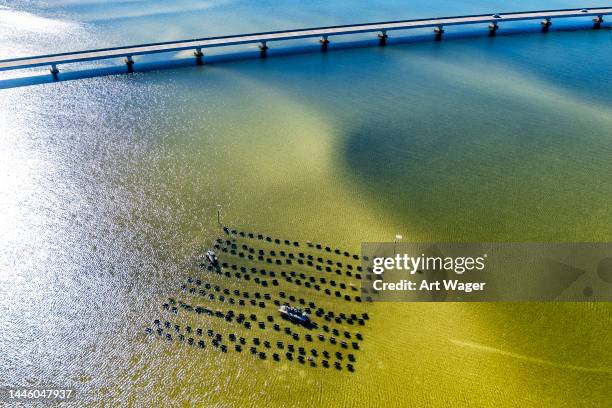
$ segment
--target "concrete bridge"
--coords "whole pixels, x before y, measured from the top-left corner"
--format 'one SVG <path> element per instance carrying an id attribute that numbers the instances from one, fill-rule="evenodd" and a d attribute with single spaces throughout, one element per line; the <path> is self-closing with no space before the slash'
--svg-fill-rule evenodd
<path id="1" fill-rule="evenodd" d="M 444 27 L 460 25 L 486 24 L 490 35 L 494 35 L 502 23 L 516 21 L 539 20 L 543 31 L 548 31 L 553 19 L 584 17 L 592 19 L 594 28 L 600 28 L 603 22 L 603 16 L 612 14 L 612 7 L 609 8 L 595 8 L 548 10 L 461 16 L 396 21 L 324 27 L 213 37 L 179 41 L 164 42 L 62 53 L 0 60 L 0 71 L 13 70 L 49 65 L 51 74 L 57 80 L 58 65 L 72 63 L 117 58 L 123 58 L 129 72 L 133 72 L 134 56 L 141 55 L 189 50 L 194 50 L 194 56 L 198 65 L 203 64 L 204 50 L 208 48 L 229 46 L 254 43 L 259 45 L 261 56 L 265 58 L 269 42 L 319 37 L 322 51 L 326 51 L 331 37 L 335 36 L 365 33 L 378 33 L 379 45 L 385 45 L 389 31 L 415 29 L 432 27 L 437 41 L 443 37 Z"/>

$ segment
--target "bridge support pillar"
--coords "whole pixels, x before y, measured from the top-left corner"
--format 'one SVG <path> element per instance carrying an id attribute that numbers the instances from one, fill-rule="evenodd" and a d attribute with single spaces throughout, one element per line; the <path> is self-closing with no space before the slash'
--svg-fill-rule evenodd
<path id="1" fill-rule="evenodd" d="M 260 52 L 260 56 L 261 58 L 265 58 L 267 57 L 267 53 L 268 47 L 266 41 L 262 41 L 259 46 Z"/>
<path id="2" fill-rule="evenodd" d="M 381 46 L 385 46 L 387 42 L 388 36 L 385 30 L 384 30 L 380 32 L 378 35 L 379 41 L 379 45 Z"/>
<path id="3" fill-rule="evenodd" d="M 328 50 L 328 46 L 330 41 L 329 42 L 328 37 L 329 36 L 325 35 L 320 39 L 321 49 L 324 53 L 325 52 Z"/>
<path id="4" fill-rule="evenodd" d="M 196 61 L 197 65 L 203 65 L 203 60 L 204 54 L 201 48 L 196 48 L 196 50 L 194 52 L 194 56 L 196 57 Z"/>
<path id="5" fill-rule="evenodd" d="M 594 25 L 593 26 L 594 29 L 600 29 L 603 22 L 604 22 L 603 17 L 603 15 L 596 16 L 593 20 Z"/>
<path id="6" fill-rule="evenodd" d="M 127 69 L 128 73 L 133 73 L 133 69 L 134 61 L 131 55 L 128 55 L 124 61 L 127 66 Z"/>
<path id="7" fill-rule="evenodd" d="M 438 26 L 434 28 L 435 38 L 438 41 L 442 39 L 442 36 L 445 31 L 442 25 L 438 25 Z"/>
<path id="8" fill-rule="evenodd" d="M 491 22 L 488 27 L 490 36 L 495 36 L 497 31 L 499 28 L 497 22 Z"/>
<path id="9" fill-rule="evenodd" d="M 549 18 L 547 18 L 541 21 L 542 28 L 542 32 L 548 32 L 550 27 L 552 24 L 551 19 Z"/>
<path id="10" fill-rule="evenodd" d="M 56 64 L 52 64 L 50 68 L 50 72 L 54 80 L 57 80 L 58 78 L 59 71 Z"/>

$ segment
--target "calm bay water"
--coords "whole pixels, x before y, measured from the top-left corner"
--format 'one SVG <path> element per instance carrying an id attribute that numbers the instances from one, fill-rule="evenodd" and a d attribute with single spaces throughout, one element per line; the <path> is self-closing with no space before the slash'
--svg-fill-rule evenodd
<path id="1" fill-rule="evenodd" d="M 84 79 L 0 90 L 0 306 L 0 385 L 53 385 L 74 387 L 90 405 L 102 399 L 110 405 L 196 404 L 206 406 L 420 405 L 519 406 L 603 406 L 611 399 L 612 359 L 609 334 L 612 308 L 607 304 L 411 304 L 371 306 L 355 373 L 254 360 L 250 356 L 203 351 L 147 338 L 143 331 L 161 312 L 161 303 L 193 274 L 192 260 L 219 235 L 214 208 L 221 203 L 224 223 L 275 236 L 328 242 L 357 252 L 362 241 L 387 241 L 400 232 L 410 241 L 611 241 L 612 191 L 612 61 L 610 30 L 578 30 L 573 22 L 545 36 L 517 25 L 515 34 L 493 38 L 465 31 L 464 37 L 441 42 L 393 40 L 390 47 L 352 47 L 323 54 L 290 55 L 144 73 Z M 131 43 L 306 26 L 523 9 L 581 7 L 581 3 L 531 1 L 418 4 L 414 2 L 172 2 L 0 2 L 0 58 Z M 183 317 L 182 324 L 198 324 L 196 318 Z M 211 321 L 216 331 L 228 328 Z"/>

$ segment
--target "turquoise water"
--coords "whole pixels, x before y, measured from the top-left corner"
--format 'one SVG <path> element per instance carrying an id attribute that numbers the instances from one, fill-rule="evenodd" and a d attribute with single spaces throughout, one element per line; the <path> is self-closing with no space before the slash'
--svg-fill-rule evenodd
<path id="1" fill-rule="evenodd" d="M 256 60 L 257 48 L 244 47 L 234 62 L 101 77 L 90 71 L 84 79 L 14 88 L 13 74 L 2 73 L 0 96 L 0 227 L 1 385 L 57 384 L 76 387 L 90 403 L 103 399 L 112 405 L 190 404 L 231 406 L 394 405 L 550 406 L 602 405 L 609 400 L 610 308 L 608 304 L 466 304 L 374 306 L 355 374 L 323 371 L 196 351 L 148 340 L 142 330 L 161 314 L 161 303 L 184 283 L 194 258 L 217 236 L 215 205 L 221 204 L 224 223 L 281 237 L 327 242 L 356 251 L 362 241 L 390 240 L 399 232 L 409 240 L 474 241 L 610 241 L 612 91 L 610 28 L 594 31 L 576 22 L 558 23 L 544 36 L 535 24 L 516 25 L 512 34 L 491 38 L 472 28 L 441 42 L 430 41 L 430 32 L 391 39 L 388 48 L 371 47 L 368 39 L 321 55 L 315 42 L 303 42 L 314 52 Z M 67 2 L 7 2 L 0 9 L 0 58 L 153 41 L 319 25 L 527 9 L 584 6 L 574 2 L 438 2 L 426 5 L 409 2 Z M 45 70 L 20 73 L 26 84 Z M 158 63 L 176 56 L 149 57 Z"/>

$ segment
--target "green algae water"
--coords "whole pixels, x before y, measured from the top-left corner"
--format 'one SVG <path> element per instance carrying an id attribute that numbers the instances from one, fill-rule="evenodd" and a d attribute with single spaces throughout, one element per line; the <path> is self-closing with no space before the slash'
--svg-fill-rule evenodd
<path id="1" fill-rule="evenodd" d="M 357 253 L 363 241 L 391 241 L 398 232 L 408 241 L 610 242 L 612 209 L 612 102 L 610 30 L 570 29 L 543 34 L 528 31 L 492 38 L 479 35 L 441 41 L 390 42 L 388 47 L 352 47 L 316 53 L 79 80 L 0 90 L 1 217 L 0 282 L 0 386 L 54 385 L 78 390 L 73 405 L 148 406 L 606 406 L 612 396 L 611 309 L 608 303 L 440 304 L 373 304 L 341 303 L 303 288 L 283 287 L 329 309 L 370 315 L 365 326 L 335 325 L 363 333 L 353 372 L 253 356 L 247 351 L 222 353 L 207 342 L 206 350 L 146 335 L 155 318 L 246 337 L 288 342 L 284 333 L 241 329 L 214 318 L 181 311 L 175 316 L 161 307 L 169 298 L 218 309 L 226 306 L 180 290 L 190 276 L 241 291 L 277 292 L 199 270 L 195 260 L 223 234 L 215 214 L 220 203 L 222 224 L 280 239 L 321 242 Z M 2 15 L 23 19 L 20 30 L 3 20 L 2 33 L 13 55 L 32 53 L 32 43 L 49 51 L 81 48 L 70 33 L 96 46 L 121 44 L 135 22 L 142 27 L 131 39 L 146 41 L 300 26 L 491 11 L 494 5 L 439 2 L 432 6 L 330 4 L 323 22 L 315 5 L 280 3 L 277 18 L 265 17 L 272 4 L 176 2 L 173 6 L 138 4 L 66 2 L 53 11 L 35 3 L 1 8 Z M 498 10 L 554 8 L 559 4 L 516 2 L 512 6 L 497 4 Z M 258 306 L 247 305 L 239 312 L 266 315 Z M 294 341 L 309 350 L 315 343 Z M 239 16 L 256 16 L 245 24 Z"/>

